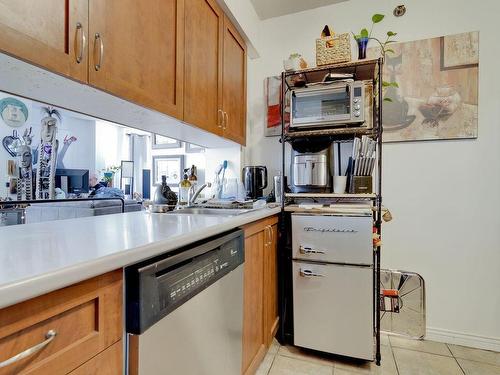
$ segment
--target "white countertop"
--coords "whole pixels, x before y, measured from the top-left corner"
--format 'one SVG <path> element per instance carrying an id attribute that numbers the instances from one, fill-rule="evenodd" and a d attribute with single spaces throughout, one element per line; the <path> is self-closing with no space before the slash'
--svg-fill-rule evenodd
<path id="1" fill-rule="evenodd" d="M 0 227 L 0 308 L 19 302 L 137 262 L 272 215 L 279 213 L 280 208 L 265 208 L 236 216 L 218 216 L 179 214 L 158 214 L 145 211 L 12 226 Z"/>

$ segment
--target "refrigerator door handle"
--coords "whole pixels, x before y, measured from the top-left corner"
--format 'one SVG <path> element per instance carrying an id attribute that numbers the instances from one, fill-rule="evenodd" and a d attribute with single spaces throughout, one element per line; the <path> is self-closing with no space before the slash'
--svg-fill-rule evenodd
<path id="1" fill-rule="evenodd" d="M 310 247 L 306 247 L 301 245 L 300 247 L 299 245 L 299 252 L 302 254 L 325 254 L 325 252 L 321 250 L 317 250 L 313 249 Z"/>
<path id="2" fill-rule="evenodd" d="M 300 272 L 300 276 L 303 277 L 309 278 L 314 277 L 325 277 L 325 275 L 316 273 L 314 271 L 307 269 L 302 269 L 301 267 Z"/>

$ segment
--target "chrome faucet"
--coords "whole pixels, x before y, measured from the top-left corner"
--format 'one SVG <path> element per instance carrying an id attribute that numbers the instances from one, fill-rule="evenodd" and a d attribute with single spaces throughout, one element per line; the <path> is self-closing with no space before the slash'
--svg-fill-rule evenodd
<path id="1" fill-rule="evenodd" d="M 194 188 L 196 187 L 193 185 L 190 187 L 188 195 L 188 205 L 194 205 L 198 196 L 202 192 L 205 187 L 211 187 L 211 183 L 206 183 L 202 185 L 195 191 Z"/>

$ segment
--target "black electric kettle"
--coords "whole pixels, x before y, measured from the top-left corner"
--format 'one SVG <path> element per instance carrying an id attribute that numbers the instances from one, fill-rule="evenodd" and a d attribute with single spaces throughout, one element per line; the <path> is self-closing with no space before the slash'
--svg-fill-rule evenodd
<path id="1" fill-rule="evenodd" d="M 248 166 L 243 168 L 242 173 L 242 179 L 245 187 L 246 193 L 247 198 L 252 199 L 258 199 L 263 197 L 263 191 L 267 186 L 267 168 L 264 166 Z"/>

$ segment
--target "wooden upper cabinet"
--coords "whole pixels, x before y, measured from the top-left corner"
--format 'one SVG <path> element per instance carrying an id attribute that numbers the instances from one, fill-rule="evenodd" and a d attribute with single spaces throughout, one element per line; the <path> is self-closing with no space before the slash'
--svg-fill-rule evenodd
<path id="1" fill-rule="evenodd" d="M 246 44 L 228 18 L 224 16 L 223 75 L 223 109 L 225 113 L 224 133 L 224 137 L 228 138 L 243 145 L 246 143 Z"/>
<path id="2" fill-rule="evenodd" d="M 41 1 L 27 0 L 0 0 L 0 51 L 60 74 L 82 81 L 87 82 L 88 55 L 87 51 L 88 29 L 88 0 L 45 0 Z"/>
<path id="3" fill-rule="evenodd" d="M 90 0 L 89 19 L 90 40 L 89 51 L 89 83 L 94 86 L 141 105 L 151 108 L 178 118 L 182 118 L 183 96 L 184 44 L 184 0 Z"/>
<path id="4" fill-rule="evenodd" d="M 223 36 L 224 15 L 221 9 L 214 0 L 186 0 L 185 13 L 185 41 L 184 45 L 185 59 L 184 100 L 184 121 L 215 134 L 222 135 L 222 80 Z"/>

